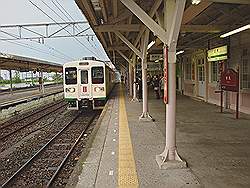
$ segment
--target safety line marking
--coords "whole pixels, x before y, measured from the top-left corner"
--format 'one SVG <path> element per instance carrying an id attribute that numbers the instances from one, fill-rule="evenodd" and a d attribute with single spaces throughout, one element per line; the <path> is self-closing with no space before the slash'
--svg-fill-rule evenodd
<path id="1" fill-rule="evenodd" d="M 120 188 L 125 187 L 129 187 L 133 188 L 135 187 L 139 187 L 138 179 L 137 175 L 135 162 L 134 158 L 132 145 L 128 123 L 126 109 L 125 104 L 124 89 L 120 84 L 119 97 L 119 158 L 118 181 L 118 185 Z"/>

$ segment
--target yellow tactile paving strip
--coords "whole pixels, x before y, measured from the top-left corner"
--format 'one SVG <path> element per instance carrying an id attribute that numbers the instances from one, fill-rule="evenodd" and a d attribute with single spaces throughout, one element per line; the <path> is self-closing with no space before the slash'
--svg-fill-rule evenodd
<path id="1" fill-rule="evenodd" d="M 128 187 L 132 188 L 135 187 L 139 187 L 134 158 L 132 145 L 130 136 L 130 132 L 128 124 L 125 102 L 124 91 L 122 86 L 120 86 L 119 93 L 119 168 L 118 181 L 118 185 L 120 188 L 124 187 Z"/>

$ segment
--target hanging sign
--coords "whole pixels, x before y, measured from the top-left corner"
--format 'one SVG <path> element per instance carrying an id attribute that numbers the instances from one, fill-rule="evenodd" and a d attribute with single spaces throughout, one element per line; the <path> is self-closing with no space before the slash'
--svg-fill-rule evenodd
<path id="1" fill-rule="evenodd" d="M 218 61 L 227 59 L 227 46 L 223 46 L 209 50 L 208 50 L 207 54 L 208 52 L 208 61 Z"/>
<path id="2" fill-rule="evenodd" d="M 167 104 L 168 104 L 168 47 L 164 47 L 164 103 Z"/>
<path id="3" fill-rule="evenodd" d="M 151 61 L 155 61 L 160 59 L 164 57 L 163 56 L 162 54 L 150 54 L 149 57 L 150 62 Z"/>
<path id="4" fill-rule="evenodd" d="M 239 91 L 239 79 L 238 72 L 234 71 L 236 70 L 230 69 L 226 69 L 221 75 L 221 86 L 222 90 L 237 92 Z"/>

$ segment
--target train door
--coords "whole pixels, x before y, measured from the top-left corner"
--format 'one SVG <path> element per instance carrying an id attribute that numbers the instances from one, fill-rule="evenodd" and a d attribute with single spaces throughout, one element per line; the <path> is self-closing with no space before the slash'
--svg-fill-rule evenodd
<path id="1" fill-rule="evenodd" d="M 80 82 L 78 90 L 79 92 L 79 98 L 81 99 L 86 98 L 86 99 L 90 98 L 91 94 L 89 74 L 89 70 L 83 69 L 85 70 L 80 69 L 79 71 L 80 77 Z"/>

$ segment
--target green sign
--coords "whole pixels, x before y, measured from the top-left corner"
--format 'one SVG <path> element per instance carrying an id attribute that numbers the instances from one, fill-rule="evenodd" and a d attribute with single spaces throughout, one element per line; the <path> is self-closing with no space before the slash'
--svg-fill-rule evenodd
<path id="1" fill-rule="evenodd" d="M 218 61 L 227 59 L 227 46 L 223 46 L 209 50 L 208 51 L 208 61 Z"/>

